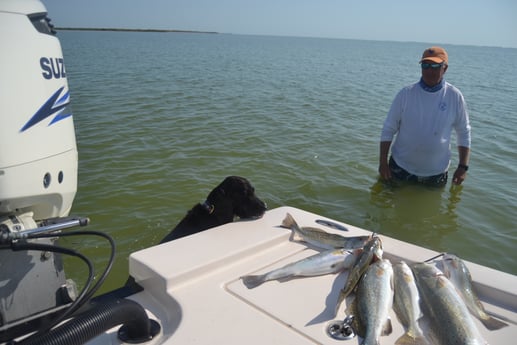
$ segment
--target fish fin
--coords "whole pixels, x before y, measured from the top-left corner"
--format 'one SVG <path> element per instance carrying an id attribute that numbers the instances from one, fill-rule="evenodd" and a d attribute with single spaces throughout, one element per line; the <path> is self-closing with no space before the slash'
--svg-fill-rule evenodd
<path id="1" fill-rule="evenodd" d="M 282 225 L 280 226 L 291 229 L 294 226 L 292 225 L 297 225 L 294 219 L 291 215 L 290 213 L 286 213 L 286 216 L 282 222 Z"/>
<path id="2" fill-rule="evenodd" d="M 352 322 L 352 328 L 356 334 L 362 338 L 364 338 L 366 335 L 366 328 L 358 317 L 355 317 L 353 321 Z"/>
<path id="3" fill-rule="evenodd" d="M 245 286 L 249 289 L 255 288 L 265 282 L 265 275 L 249 275 L 241 277 Z"/>
<path id="4" fill-rule="evenodd" d="M 301 234 L 299 233 L 300 229 L 300 228 L 292 216 L 288 213 L 286 213 L 286 216 L 283 221 L 281 226 L 292 230 L 292 234 L 291 235 L 290 240 L 295 241 L 305 242 L 305 240 Z"/>
<path id="5" fill-rule="evenodd" d="M 502 328 L 508 326 L 508 324 L 502 321 L 488 315 L 487 316 L 489 317 L 485 318 L 479 318 L 479 319 L 488 330 L 497 330 Z"/>
<path id="6" fill-rule="evenodd" d="M 477 308 L 471 307 L 469 304 L 469 309 L 470 313 L 480 320 L 483 324 L 488 330 L 497 330 L 502 328 L 508 326 L 508 324 L 486 313 L 484 306 L 478 298 L 475 298 L 475 304 Z"/>
<path id="7" fill-rule="evenodd" d="M 406 333 L 396 340 L 395 345 L 427 345 L 428 341 L 424 338 L 421 336 L 413 337 L 407 333 Z"/>
<path id="8" fill-rule="evenodd" d="M 381 334 L 382 335 L 387 335 L 391 334 L 393 330 L 392 327 L 391 319 L 389 318 L 387 318 L 383 326 L 383 328 Z"/>

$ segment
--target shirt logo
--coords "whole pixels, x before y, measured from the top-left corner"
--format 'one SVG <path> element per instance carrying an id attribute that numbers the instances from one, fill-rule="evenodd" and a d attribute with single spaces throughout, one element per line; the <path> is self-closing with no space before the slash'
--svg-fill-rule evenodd
<path id="1" fill-rule="evenodd" d="M 440 112 L 441 111 L 446 111 L 447 109 L 447 104 L 445 102 L 441 102 L 439 105 Z"/>

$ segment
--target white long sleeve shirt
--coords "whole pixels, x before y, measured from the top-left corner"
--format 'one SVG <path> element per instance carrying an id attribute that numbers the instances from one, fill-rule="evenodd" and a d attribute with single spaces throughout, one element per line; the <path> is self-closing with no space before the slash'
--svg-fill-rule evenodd
<path id="1" fill-rule="evenodd" d="M 402 89 L 395 98 L 387 115 L 381 134 L 381 141 L 392 141 L 391 154 L 398 165 L 410 173 L 422 177 L 437 175 L 448 170 L 451 156 L 451 135 L 453 128 L 456 133 L 457 145 L 471 148 L 471 139 L 469 117 L 463 96 L 459 90 L 445 81 L 442 88 L 434 92 L 427 91 L 417 82 Z"/>

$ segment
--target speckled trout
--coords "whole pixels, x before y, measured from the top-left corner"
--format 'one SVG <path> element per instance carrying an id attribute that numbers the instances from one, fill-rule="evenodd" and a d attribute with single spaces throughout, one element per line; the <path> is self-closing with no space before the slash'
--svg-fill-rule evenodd
<path id="1" fill-rule="evenodd" d="M 363 248 L 362 252 L 358 257 L 356 262 L 350 271 L 343 289 L 340 292 L 336 306 L 335 315 L 337 315 L 340 306 L 345 299 L 354 289 L 364 273 L 368 268 L 371 263 L 375 260 L 381 260 L 383 252 L 382 247 L 382 243 L 379 237 L 373 236 L 366 244 Z"/>
<path id="2" fill-rule="evenodd" d="M 343 249 L 330 249 L 286 265 L 282 267 L 260 275 L 249 275 L 241 277 L 244 283 L 249 289 L 257 287 L 267 281 L 281 279 L 286 279 L 297 276 L 303 276 L 305 277 L 336 273 L 349 268 L 354 264 L 362 249 L 349 250 Z"/>
<path id="3" fill-rule="evenodd" d="M 402 261 L 393 265 L 393 279 L 394 293 L 393 308 L 399 320 L 405 329 L 405 333 L 395 342 L 395 345 L 423 345 L 428 344 L 419 325 L 418 321 L 423 315 L 420 308 L 420 297 L 412 271 L 406 262 Z"/>
<path id="4" fill-rule="evenodd" d="M 355 316 L 352 326 L 358 335 L 363 338 L 362 345 L 376 345 L 380 344 L 379 339 L 381 335 L 387 335 L 391 334 L 392 330 L 391 320 L 389 318 L 389 311 L 392 305 L 393 294 L 392 283 L 393 270 L 390 261 L 386 259 L 381 259 L 371 264 L 367 269 L 357 286 L 357 290 L 355 294 L 355 299 L 347 310 L 347 314 Z"/>
<path id="5" fill-rule="evenodd" d="M 462 297 L 471 313 L 483 323 L 488 330 L 496 330 L 506 326 L 508 326 L 508 324 L 494 318 L 487 314 L 473 287 L 471 275 L 466 265 L 460 258 L 453 254 L 445 253 L 442 259 L 444 273 L 454 285 Z"/>
<path id="6" fill-rule="evenodd" d="M 285 218 L 282 223 L 283 227 L 291 229 L 294 232 L 292 237 L 294 241 L 303 241 L 319 248 L 326 249 L 342 248 L 347 249 L 353 249 L 362 248 L 372 236 L 363 236 L 347 237 L 332 233 L 328 233 L 321 229 L 313 227 L 300 227 L 289 213 L 287 213 Z"/>
<path id="7" fill-rule="evenodd" d="M 452 283 L 444 274 L 433 265 L 426 263 L 418 263 L 410 266 L 414 274 L 420 294 L 422 302 L 422 307 L 424 314 L 429 316 L 431 329 L 434 336 L 440 345 L 487 345 L 488 343 L 482 337 L 475 321 L 461 297 Z"/>

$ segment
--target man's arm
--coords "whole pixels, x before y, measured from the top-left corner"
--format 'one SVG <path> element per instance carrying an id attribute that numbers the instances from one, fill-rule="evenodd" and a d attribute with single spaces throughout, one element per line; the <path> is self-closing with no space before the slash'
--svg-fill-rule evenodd
<path id="1" fill-rule="evenodd" d="M 453 184 L 460 185 L 466 178 L 468 168 L 470 159 L 470 148 L 468 147 L 462 146 L 458 146 L 459 163 L 458 166 L 455 171 L 453 177 Z"/>
<path id="2" fill-rule="evenodd" d="M 380 144 L 379 168 L 379 173 L 382 179 L 387 180 L 391 180 L 392 176 L 391 177 L 391 172 L 388 163 L 388 157 L 392 141 L 381 141 Z"/>

